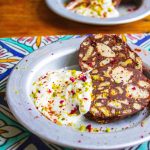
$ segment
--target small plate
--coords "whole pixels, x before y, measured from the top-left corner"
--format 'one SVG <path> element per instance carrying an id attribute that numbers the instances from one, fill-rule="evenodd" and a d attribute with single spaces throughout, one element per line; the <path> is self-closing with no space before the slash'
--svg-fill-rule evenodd
<path id="1" fill-rule="evenodd" d="M 115 18 L 102 19 L 98 18 L 87 17 L 74 13 L 69 10 L 67 10 L 64 6 L 64 2 L 67 0 L 46 0 L 46 2 L 49 8 L 59 15 L 68 19 L 73 20 L 79 22 L 90 24 L 99 25 L 111 25 L 122 24 L 131 22 L 139 20 L 149 15 L 150 15 L 150 4 L 149 0 L 141 0 L 142 2 L 140 6 L 139 6 L 137 10 L 133 11 L 134 12 L 129 11 L 129 8 L 133 6 L 119 6 L 118 9 L 119 13 L 120 11 L 120 16 Z"/>
<path id="2" fill-rule="evenodd" d="M 11 74 L 7 86 L 7 101 L 10 108 L 12 112 L 19 122 L 29 130 L 46 141 L 65 146 L 69 147 L 89 149 L 114 149 L 121 148 L 138 144 L 148 140 L 150 140 L 150 132 L 149 123 L 150 125 L 149 111 L 146 109 L 134 116 L 117 122 L 103 125 L 86 120 L 83 120 L 83 123 L 90 124 L 95 127 L 100 127 L 104 129 L 109 127 L 110 128 L 114 128 L 111 133 L 102 132 L 98 133 L 80 132 L 70 127 L 60 126 L 53 123 L 40 114 L 40 112 L 36 109 L 30 96 L 31 91 L 32 87 L 32 83 L 39 77 L 49 71 L 52 70 L 64 68 L 68 69 L 72 68 L 78 68 L 78 49 L 81 43 L 85 37 L 80 38 L 68 40 L 69 41 L 58 42 L 44 47 L 38 50 L 27 56 L 22 60 L 19 63 L 14 69 Z M 150 60 L 150 53 L 144 50 L 140 52 L 138 50 L 138 53 L 143 60 L 147 67 Z M 131 44 L 131 46 L 133 49 L 137 47 Z"/>

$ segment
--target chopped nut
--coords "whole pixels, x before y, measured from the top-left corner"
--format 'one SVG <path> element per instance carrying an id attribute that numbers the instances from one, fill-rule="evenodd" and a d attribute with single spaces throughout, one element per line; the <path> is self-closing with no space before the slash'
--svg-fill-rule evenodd
<path id="1" fill-rule="evenodd" d="M 94 74 L 99 72 L 97 71 L 99 70 L 96 69 L 92 70 L 93 75 Z"/>
<path id="2" fill-rule="evenodd" d="M 124 67 L 129 66 L 127 65 L 132 64 L 132 60 L 130 59 L 128 59 L 124 62 L 120 62 L 119 64 Z"/>
<path id="3" fill-rule="evenodd" d="M 118 109 L 121 109 L 122 107 L 121 103 L 119 101 L 115 100 L 114 100 L 110 102 L 109 101 L 108 106 Z"/>
<path id="4" fill-rule="evenodd" d="M 135 68 L 141 70 L 142 68 L 142 61 L 140 57 L 136 57 L 136 62 L 137 64 Z"/>
<path id="5" fill-rule="evenodd" d="M 134 60 L 135 60 L 135 53 L 130 51 L 129 52 L 129 57 Z"/>
<path id="6" fill-rule="evenodd" d="M 103 35 L 101 34 L 97 34 L 93 37 L 95 37 L 95 39 L 99 39 L 103 37 Z"/>
<path id="7" fill-rule="evenodd" d="M 111 95 L 114 95 L 112 96 L 116 95 L 117 95 L 117 94 L 116 90 L 112 89 L 111 91 Z"/>
<path id="8" fill-rule="evenodd" d="M 103 82 L 99 84 L 99 87 L 103 87 L 111 85 L 110 84 L 110 82 L 106 81 L 107 82 Z"/>
<path id="9" fill-rule="evenodd" d="M 134 109 L 140 110 L 141 109 L 141 105 L 137 103 L 134 103 L 133 106 Z"/>
<path id="10" fill-rule="evenodd" d="M 82 58 L 83 56 L 82 52 L 81 54 L 80 52 L 79 57 Z"/>
<path id="11" fill-rule="evenodd" d="M 103 71 L 103 73 L 105 77 L 110 77 L 110 72 L 112 68 L 113 67 L 108 67 L 107 71 Z"/>
<path id="12" fill-rule="evenodd" d="M 140 87 L 149 88 L 150 86 L 150 84 L 147 82 L 140 80 L 138 83 L 138 84 Z"/>
<path id="13" fill-rule="evenodd" d="M 99 102 L 96 102 L 95 105 L 97 107 L 99 107 L 103 105 Z"/>
<path id="14" fill-rule="evenodd" d="M 83 42 L 84 47 L 85 46 L 89 45 L 89 42 Z"/>
<path id="15" fill-rule="evenodd" d="M 123 94 L 123 91 L 120 87 L 116 87 L 116 88 L 119 92 L 119 94 Z"/>
<path id="16" fill-rule="evenodd" d="M 91 55 L 94 49 L 92 46 L 90 46 L 85 55 L 83 58 L 83 61 L 87 61 L 87 60 Z"/>
<path id="17" fill-rule="evenodd" d="M 110 63 L 113 59 L 114 58 L 107 58 L 103 60 L 102 60 L 99 65 L 102 66 L 103 66 Z"/>
<path id="18" fill-rule="evenodd" d="M 115 57 L 116 55 L 111 49 L 111 48 L 106 45 L 102 43 L 98 43 L 97 45 L 97 49 L 100 54 L 105 57 Z"/>
<path id="19" fill-rule="evenodd" d="M 95 80 L 99 80 L 99 75 L 92 75 L 92 79 Z"/>
<path id="20" fill-rule="evenodd" d="M 95 114 L 100 112 L 96 109 L 96 108 L 92 107 L 91 110 L 92 113 Z"/>
<path id="21" fill-rule="evenodd" d="M 85 125 L 81 125 L 79 129 L 79 131 L 83 132 L 86 131 L 86 126 Z"/>
<path id="22" fill-rule="evenodd" d="M 107 133 L 111 132 L 111 129 L 110 128 L 106 128 L 106 132 L 109 132 Z"/>
<path id="23" fill-rule="evenodd" d="M 83 63 L 80 65 L 84 65 L 82 66 L 88 70 L 92 70 L 93 68 L 88 65 L 87 64 L 82 62 Z"/>
<path id="24" fill-rule="evenodd" d="M 108 111 L 106 107 L 99 107 L 98 109 L 103 112 L 103 113 L 105 116 L 109 116 L 110 114 L 109 109 Z"/>

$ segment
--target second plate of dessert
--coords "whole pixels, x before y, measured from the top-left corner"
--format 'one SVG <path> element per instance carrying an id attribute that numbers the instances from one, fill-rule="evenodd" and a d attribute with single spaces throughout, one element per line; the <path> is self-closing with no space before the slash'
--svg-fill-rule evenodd
<path id="1" fill-rule="evenodd" d="M 93 0 L 89 1 L 81 0 L 74 0 L 76 1 L 70 0 L 46 0 L 46 2 L 49 8 L 59 15 L 68 19 L 83 23 L 99 25 L 109 25 L 122 24 L 132 22 L 143 18 L 149 15 L 150 13 L 150 3 L 146 0 L 141 0 L 135 1 L 137 0 L 128 0 L 127 2 L 124 0 L 107 0 L 103 1 Z M 123 2 L 125 1 L 126 3 Z"/>

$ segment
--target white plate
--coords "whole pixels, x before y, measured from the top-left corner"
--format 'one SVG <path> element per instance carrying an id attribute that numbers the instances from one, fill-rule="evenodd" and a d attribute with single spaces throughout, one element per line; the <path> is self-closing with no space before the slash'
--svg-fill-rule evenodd
<path id="1" fill-rule="evenodd" d="M 82 16 L 72 12 L 68 10 L 64 7 L 64 2 L 67 0 L 46 0 L 46 2 L 49 8 L 59 15 L 66 18 L 79 22 L 90 24 L 101 25 L 111 25 L 122 24 L 131 22 L 139 20 L 149 15 L 150 15 L 150 4 L 149 0 L 143 0 L 143 2 L 139 8 L 136 11 L 132 12 L 127 12 L 127 8 L 123 7 L 122 6 L 118 8 L 118 10 L 120 13 L 120 17 L 106 19 L 102 19 L 89 17 Z"/>
<path id="2" fill-rule="evenodd" d="M 82 133 L 69 127 L 59 126 L 53 123 L 40 114 L 40 113 L 35 107 L 32 100 L 29 96 L 31 92 L 32 84 L 36 79 L 48 71 L 67 67 L 68 68 L 72 68 L 77 66 L 78 62 L 77 55 L 79 46 L 85 37 L 80 38 L 68 40 L 68 41 L 59 42 L 44 47 L 34 52 L 23 59 L 15 68 L 10 75 L 9 80 L 7 86 L 7 98 L 8 104 L 12 112 L 21 124 L 38 136 L 50 142 L 65 146 L 77 148 L 92 149 L 115 149 L 129 146 L 141 143 L 145 141 L 150 140 L 150 132 L 149 123 L 150 125 L 149 111 L 145 110 L 134 116 L 130 118 L 114 123 L 103 125 L 89 121 L 85 120 L 85 124 L 89 122 L 93 126 L 105 128 L 115 128 L 115 130 L 109 133 L 104 132 L 98 133 L 92 133 L 84 132 Z M 139 53 L 139 54 L 147 65 L 150 61 L 150 54 L 146 54 L 146 50 Z M 145 121 L 143 127 L 141 127 L 141 122 Z M 125 128 L 128 127 L 128 129 L 122 130 L 122 128 Z M 134 46 L 131 47 L 134 48 Z"/>

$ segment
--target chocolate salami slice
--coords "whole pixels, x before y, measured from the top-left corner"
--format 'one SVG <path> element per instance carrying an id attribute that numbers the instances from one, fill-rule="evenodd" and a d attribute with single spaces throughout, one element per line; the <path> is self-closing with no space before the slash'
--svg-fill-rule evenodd
<path id="1" fill-rule="evenodd" d="M 95 68 L 100 68 L 109 64 L 119 64 L 125 67 L 129 67 L 134 68 L 138 70 L 142 71 L 142 61 L 138 55 L 134 52 L 131 49 L 125 42 L 116 35 L 106 35 L 96 34 L 98 35 L 93 35 L 88 37 L 81 43 L 79 51 L 79 64 L 83 72 L 94 69 Z"/>
<path id="2" fill-rule="evenodd" d="M 96 69 L 92 70 L 91 75 L 93 82 L 93 101 L 90 110 L 85 116 L 86 117 L 90 119 L 94 120 L 100 123 L 106 123 L 121 119 L 132 115 L 144 109 L 149 104 L 150 100 L 150 83 L 148 79 L 138 70 L 131 68 L 127 67 L 123 67 L 120 65 L 108 65 L 98 69 Z"/>

